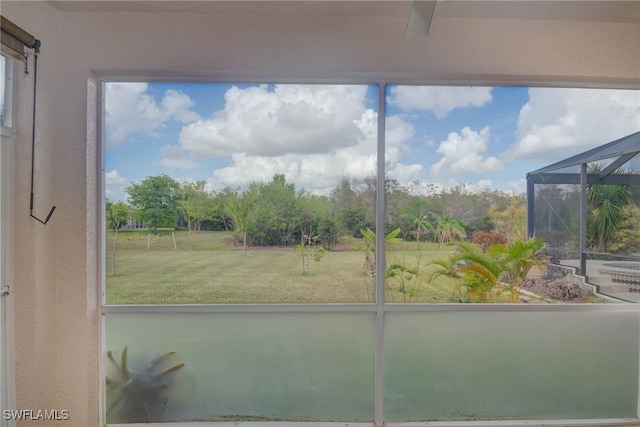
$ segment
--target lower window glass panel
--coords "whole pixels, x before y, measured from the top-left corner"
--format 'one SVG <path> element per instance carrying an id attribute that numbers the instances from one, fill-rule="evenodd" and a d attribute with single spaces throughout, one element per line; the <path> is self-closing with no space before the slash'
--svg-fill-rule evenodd
<path id="1" fill-rule="evenodd" d="M 106 407 L 108 423 L 163 421 L 372 421 L 374 409 L 374 313 L 165 313 L 161 314 L 106 314 L 106 349 L 110 351 L 105 359 L 107 378 Z M 126 373 L 121 368 L 125 359 Z"/>
<path id="2" fill-rule="evenodd" d="M 628 309 L 618 312 L 503 312 L 387 313 L 385 320 L 385 418 L 390 421 L 541 419 L 635 418 L 637 414 L 638 388 L 639 314 Z"/>

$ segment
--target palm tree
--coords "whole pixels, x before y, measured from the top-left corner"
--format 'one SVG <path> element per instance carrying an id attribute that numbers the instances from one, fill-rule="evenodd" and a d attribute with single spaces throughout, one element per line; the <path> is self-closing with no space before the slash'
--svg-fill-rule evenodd
<path id="1" fill-rule="evenodd" d="M 534 267 L 542 267 L 547 263 L 544 251 L 546 245 L 540 239 L 532 238 L 525 241 L 516 240 L 507 246 L 496 244 L 489 246 L 484 252 L 479 245 L 466 242 L 457 242 L 452 244 L 457 249 L 447 262 L 442 260 L 431 263 L 437 267 L 429 278 L 429 282 L 440 276 L 446 276 L 462 282 L 472 300 L 480 302 L 491 302 L 496 292 L 496 287 L 502 283 L 503 278 L 508 278 L 510 283 L 511 301 L 515 303 L 528 273 Z"/>
<path id="2" fill-rule="evenodd" d="M 447 260 L 437 260 L 431 263 L 436 266 L 436 270 L 427 278 L 429 282 L 441 276 L 449 277 L 461 283 L 471 300 L 475 302 L 492 302 L 496 285 L 500 282 L 500 278 L 505 269 L 504 258 L 501 245 L 491 245 L 485 253 L 478 245 L 467 242 L 450 243 L 456 247 L 454 254 Z"/>
<path id="3" fill-rule="evenodd" d="M 587 203 L 591 207 L 591 211 L 588 217 L 588 225 L 593 243 L 601 251 L 606 252 L 611 241 L 617 232 L 621 229 L 624 219 L 623 208 L 628 205 L 631 199 L 631 187 L 628 185 L 590 185 L 587 189 Z M 601 165 L 596 165 L 590 169 L 590 173 L 597 173 L 601 171 Z M 629 173 L 629 171 L 621 170 L 613 173 Z"/>
<path id="4" fill-rule="evenodd" d="M 466 224 L 462 221 L 447 214 L 442 217 L 436 214 L 434 214 L 437 223 L 436 234 L 439 238 L 438 250 L 440 250 L 442 244 L 458 239 L 465 238 L 466 234 L 465 228 Z"/>
<path id="5" fill-rule="evenodd" d="M 428 214 L 421 213 L 420 216 L 417 217 L 411 214 L 404 214 L 400 215 L 401 218 L 408 219 L 416 228 L 416 235 L 417 249 L 419 252 L 420 248 L 419 245 L 421 237 L 421 231 L 429 232 L 436 236 L 436 230 L 434 226 L 428 221 Z"/>
<path id="6" fill-rule="evenodd" d="M 531 238 L 525 241 L 516 240 L 505 247 L 505 258 L 506 270 L 511 280 L 511 301 L 516 302 L 521 288 L 525 281 L 528 274 L 533 267 L 545 267 L 548 261 L 545 254 L 546 245 L 542 240 L 535 238 Z"/>

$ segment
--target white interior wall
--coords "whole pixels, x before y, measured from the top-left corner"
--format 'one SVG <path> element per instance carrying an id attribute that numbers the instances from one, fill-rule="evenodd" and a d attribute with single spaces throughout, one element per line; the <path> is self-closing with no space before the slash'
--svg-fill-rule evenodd
<path id="1" fill-rule="evenodd" d="M 76 53 L 65 51 L 57 13 L 49 5 L 41 3 L 2 4 L 2 13 L 44 42 L 38 65 L 35 189 L 35 215 L 44 219 L 52 205 L 58 206 L 54 215 L 45 227 L 29 217 L 31 142 L 31 124 L 34 68 L 32 59 L 29 63 L 30 75 L 19 75 L 16 102 L 16 133 L 14 215 L 15 248 L 14 253 L 15 353 L 16 407 L 23 409 L 69 409 L 72 417 L 72 426 L 98 425 L 99 404 L 98 395 L 98 302 L 95 282 L 88 286 L 87 264 L 86 175 L 87 71 L 76 67 L 70 59 Z"/>
<path id="2" fill-rule="evenodd" d="M 17 404 L 19 408 L 69 409 L 72 419 L 63 425 L 88 426 L 99 424 L 99 325 L 100 317 L 97 239 L 99 227 L 98 154 L 96 139 L 96 105 L 87 106 L 87 101 L 96 102 L 97 76 L 130 76 L 140 78 L 164 78 L 312 81 L 377 81 L 385 79 L 428 83 L 477 82 L 499 84 L 557 84 L 634 87 L 640 79 L 638 52 L 630 49 L 640 32 L 633 24 L 612 25 L 603 23 L 585 26 L 575 22 L 543 22 L 515 20 L 498 28 L 491 18 L 473 23 L 467 18 L 452 18 L 435 24 L 429 39 L 404 40 L 404 34 L 389 33 L 392 26 L 404 26 L 407 16 L 329 17 L 329 23 L 276 14 L 266 17 L 260 14 L 236 17 L 188 13 L 165 13 L 58 11 L 47 2 L 2 2 L 2 14 L 43 41 L 38 73 L 38 98 L 36 190 L 36 215 L 45 216 L 52 204 L 58 207 L 48 226 L 41 225 L 28 216 L 31 148 L 31 76 L 18 78 L 15 177 L 15 338 Z M 525 29 L 539 30 L 545 39 L 531 39 Z"/>

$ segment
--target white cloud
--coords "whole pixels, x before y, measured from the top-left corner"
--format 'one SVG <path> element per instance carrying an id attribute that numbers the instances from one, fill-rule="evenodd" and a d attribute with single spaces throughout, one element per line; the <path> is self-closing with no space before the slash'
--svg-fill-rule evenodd
<path id="1" fill-rule="evenodd" d="M 405 143 L 407 141 L 413 136 L 415 131 L 413 125 L 405 121 L 400 116 L 391 116 L 386 118 L 385 146 L 387 158 L 391 158 L 395 161 L 399 160 L 400 153 L 409 149 Z"/>
<path id="2" fill-rule="evenodd" d="M 517 142 L 503 154 L 507 160 L 532 159 L 547 162 L 556 161 L 606 143 L 640 130 L 640 91 L 618 90 L 565 89 L 534 88 L 529 90 L 529 102 L 522 107 L 518 121 Z"/>
<path id="3" fill-rule="evenodd" d="M 444 118 L 448 113 L 457 108 L 478 107 L 486 105 L 492 101 L 491 87 L 440 87 L 420 86 L 416 87 L 412 86 L 393 86 L 390 90 L 390 95 L 388 98 L 388 103 L 401 108 L 406 111 L 416 110 L 433 112 L 436 117 L 440 119 Z"/>
<path id="4" fill-rule="evenodd" d="M 363 144 L 353 148 L 343 149 L 331 154 L 313 154 L 309 155 L 295 154 L 287 154 L 280 156 L 256 156 L 242 153 L 231 155 L 231 165 L 214 171 L 209 182 L 212 187 L 218 189 L 228 186 L 232 187 L 239 187 L 253 181 L 270 181 L 274 174 L 284 174 L 287 180 L 296 184 L 297 188 L 303 188 L 316 193 L 326 193 L 337 184 L 344 175 L 356 179 L 362 179 L 375 173 L 376 164 L 375 141 L 368 141 L 370 144 Z"/>
<path id="5" fill-rule="evenodd" d="M 511 181 L 507 183 L 507 190 L 504 191 L 509 191 L 515 194 L 521 194 L 526 193 L 526 179 L 524 178 L 516 181 Z"/>
<path id="6" fill-rule="evenodd" d="M 185 153 L 179 146 L 171 145 L 164 145 L 161 150 L 162 159 L 161 161 L 161 165 L 170 169 L 175 169 L 188 170 L 197 168 L 199 165 L 198 163 L 186 157 Z"/>
<path id="7" fill-rule="evenodd" d="M 288 154 L 327 154 L 338 149 L 356 146 L 362 138 L 367 136 L 361 122 L 367 111 L 364 105 L 367 92 L 367 86 L 342 86 L 276 85 L 272 91 L 265 85 L 243 89 L 232 87 L 225 94 L 225 106 L 208 119 L 201 119 L 183 128 L 180 137 L 180 146 L 200 157 L 217 157 L 243 153 L 256 156 L 280 156 Z"/>
<path id="8" fill-rule="evenodd" d="M 298 187 L 318 193 L 327 193 L 345 176 L 355 179 L 364 179 L 376 171 L 377 113 L 366 107 L 367 86 L 313 86 L 279 85 L 272 89 L 265 85 L 243 89 L 232 87 L 225 95 L 225 106 L 209 119 L 198 121 L 184 127 L 180 137 L 180 148 L 192 158 L 229 157 L 229 166 L 214 170 L 208 182 L 212 188 L 241 187 L 252 181 L 270 181 L 274 174 L 281 173 Z M 399 165 L 403 144 L 414 134 L 413 126 L 397 117 L 388 117 L 387 122 L 387 135 L 388 147 L 386 159 L 389 169 L 401 179 L 418 176 L 421 165 Z"/>
<path id="9" fill-rule="evenodd" d="M 297 188 L 301 188 L 318 193 L 325 193 L 335 186 L 342 176 L 348 176 L 356 178 L 363 178 L 375 171 L 375 154 L 367 156 L 351 156 L 347 153 L 329 155 L 307 155 L 291 154 L 275 157 L 255 156 L 243 154 L 232 155 L 232 166 L 215 170 L 209 182 L 212 187 L 218 189 L 225 186 L 238 187 L 253 181 L 269 182 L 275 174 L 284 174 L 287 180 L 296 184 Z"/>
<path id="10" fill-rule="evenodd" d="M 473 187 L 478 191 L 491 190 L 493 186 L 493 183 L 491 179 L 483 179 L 476 182 L 478 183 L 473 184 Z"/>
<path id="11" fill-rule="evenodd" d="M 395 164 L 387 167 L 385 172 L 387 177 L 397 180 L 401 185 L 406 185 L 419 178 L 424 170 L 423 166 L 419 164 L 415 164 L 407 165 L 399 163 Z"/>
<path id="12" fill-rule="evenodd" d="M 125 142 L 133 134 L 142 132 L 155 137 L 159 135 L 158 131 L 164 127 L 166 122 L 170 120 L 176 120 L 187 124 L 200 118 L 197 114 L 189 109 L 195 105 L 188 95 L 172 90 L 167 90 L 161 102 L 157 103 L 151 95 L 147 93 L 148 83 L 107 83 L 106 88 L 105 104 L 106 114 L 106 142 L 108 147 L 115 147 Z"/>
<path id="13" fill-rule="evenodd" d="M 358 122 L 362 135 L 355 146 L 340 148 L 329 153 L 307 154 L 290 153 L 278 156 L 263 156 L 244 153 L 232 154 L 231 165 L 214 171 L 209 182 L 212 187 L 218 189 L 228 186 L 235 187 L 243 186 L 252 181 L 270 181 L 275 173 L 284 173 L 287 180 L 296 183 L 297 188 L 303 188 L 316 193 L 327 193 L 345 176 L 355 179 L 363 179 L 376 173 L 376 142 L 375 131 L 377 127 L 377 114 L 368 109 Z M 387 156 L 387 172 L 401 182 L 408 182 L 418 177 L 422 166 L 418 165 L 400 165 L 399 156 Z M 402 144 L 411 134 L 407 128 L 396 129 L 408 125 L 401 121 L 393 120 L 386 125 L 389 133 L 395 136 L 390 139 L 397 145 Z"/>
<path id="14" fill-rule="evenodd" d="M 172 117 L 176 120 L 186 124 L 194 122 L 200 118 L 196 112 L 190 110 L 195 104 L 188 95 L 171 89 L 165 92 L 162 102 L 163 109 L 162 110 L 168 117 Z"/>
<path id="15" fill-rule="evenodd" d="M 430 172 L 432 176 L 439 177 L 445 177 L 455 175 L 461 175 L 487 173 L 497 172 L 503 169 L 503 163 L 494 156 L 484 157 L 484 153 L 488 150 L 490 131 L 489 127 L 483 128 L 480 132 L 476 132 L 468 127 L 464 127 L 460 133 L 453 132 L 449 133 L 448 138 L 441 142 L 437 150 L 442 156 L 438 162 L 431 166 Z"/>
<path id="16" fill-rule="evenodd" d="M 388 178 L 396 179 L 400 184 L 408 184 L 416 179 L 420 178 L 424 168 L 419 164 L 400 164 L 402 153 L 411 154 L 410 147 L 406 142 L 411 139 L 414 134 L 414 126 L 398 116 L 390 116 L 386 118 L 385 147 L 385 172 Z"/>
<path id="17" fill-rule="evenodd" d="M 105 173 L 105 197 L 111 201 L 124 201 L 125 199 L 124 190 L 127 179 L 121 175 L 116 169 L 112 170 L 112 171 Z"/>
<path id="18" fill-rule="evenodd" d="M 113 170 L 105 174 L 105 184 L 108 185 L 122 185 L 126 183 L 126 179 L 122 176 L 120 174 L 117 170 Z"/>
<path id="19" fill-rule="evenodd" d="M 460 191 L 467 194 L 479 193 L 483 191 L 491 190 L 493 186 L 492 180 L 488 179 L 482 179 L 476 182 L 467 182 L 463 184 L 456 184 L 455 186 L 459 187 Z"/>

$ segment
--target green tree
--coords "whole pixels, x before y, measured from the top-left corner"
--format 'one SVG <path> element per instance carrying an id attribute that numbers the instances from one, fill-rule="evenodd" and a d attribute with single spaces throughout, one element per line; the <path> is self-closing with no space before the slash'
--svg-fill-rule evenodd
<path id="1" fill-rule="evenodd" d="M 632 203 L 623 208 L 623 213 L 624 219 L 621 228 L 618 230 L 609 246 L 609 250 L 615 253 L 624 253 L 628 254 L 633 253 L 640 252 L 640 208 Z"/>
<path id="2" fill-rule="evenodd" d="M 298 192 L 296 202 L 298 206 L 297 212 L 301 213 L 302 219 L 299 226 L 295 231 L 296 237 L 301 238 L 306 235 L 313 238 L 317 238 L 317 242 L 325 249 L 330 249 L 337 242 L 337 230 L 335 222 L 332 217 L 331 210 L 326 198 L 311 194 L 308 191 Z"/>
<path id="3" fill-rule="evenodd" d="M 254 191 L 250 189 L 233 197 L 227 197 L 224 208 L 225 212 L 231 217 L 233 222 L 235 231 L 242 236 L 243 246 L 243 255 L 246 256 L 247 236 L 249 228 L 254 221 L 258 198 Z"/>
<path id="4" fill-rule="evenodd" d="M 337 232 L 348 234 L 354 237 L 361 237 L 360 230 L 368 227 L 372 228 L 374 223 L 368 219 L 373 218 L 370 214 L 363 191 L 359 191 L 357 182 L 349 180 L 347 177 L 343 177 L 329 195 L 329 202 L 333 214 L 336 218 L 339 231 Z"/>
<path id="5" fill-rule="evenodd" d="M 318 229 L 318 234 L 319 240 L 322 245 L 324 249 L 329 250 L 337 243 L 337 227 L 334 220 L 329 216 L 321 220 Z"/>
<path id="6" fill-rule="evenodd" d="M 298 240 L 296 234 L 301 232 L 300 226 L 306 221 L 301 205 L 304 192 L 297 193 L 294 184 L 287 182 L 284 174 L 276 174 L 270 183 L 253 183 L 249 186 L 259 195 L 259 201 L 257 209 L 255 222 L 249 231 L 252 240 L 261 245 L 286 245 L 293 244 Z"/>
<path id="7" fill-rule="evenodd" d="M 355 206 L 358 202 L 358 196 L 354 190 L 350 181 L 347 177 L 343 177 L 332 191 L 329 196 L 334 213 L 341 212 L 351 207 Z"/>
<path id="8" fill-rule="evenodd" d="M 121 201 L 114 203 L 107 202 L 106 207 L 106 220 L 109 228 L 114 231 L 114 236 L 112 254 L 112 274 L 116 276 L 116 245 L 118 233 L 118 230 L 126 224 L 129 217 L 129 207 Z"/>
<path id="9" fill-rule="evenodd" d="M 126 224 L 129 217 L 129 207 L 125 204 L 120 201 L 115 203 L 107 202 L 106 205 L 106 219 L 108 227 L 115 232 Z"/>
<path id="10" fill-rule="evenodd" d="M 202 227 L 202 222 L 207 219 L 213 219 L 214 213 L 214 200 L 213 196 L 206 186 L 206 181 L 202 180 L 194 182 L 185 182 L 181 184 L 181 198 L 177 201 L 178 210 L 183 216 L 187 223 L 189 232 L 194 231 L 199 232 Z"/>
<path id="11" fill-rule="evenodd" d="M 496 228 L 489 214 L 485 214 L 475 219 L 470 223 L 468 224 L 467 229 L 467 233 L 472 236 L 478 233 L 487 232 L 491 232 Z"/>
<path id="12" fill-rule="evenodd" d="M 155 235 L 159 226 L 174 226 L 177 218 L 177 204 L 180 193 L 180 184 L 167 175 L 163 174 L 161 175 L 147 177 L 138 183 L 132 184 L 126 188 L 130 205 L 139 212 L 140 218 L 145 222 Z"/>
<path id="13" fill-rule="evenodd" d="M 526 238 L 526 201 L 521 197 L 514 196 L 509 200 L 507 206 L 495 204 L 490 207 L 490 216 L 497 230 L 506 236 L 508 241 L 521 240 Z"/>
<path id="14" fill-rule="evenodd" d="M 354 237 L 360 237 L 360 230 L 372 226 L 367 220 L 366 215 L 361 209 L 357 208 L 348 208 L 340 212 L 339 218 L 344 230 Z"/>

